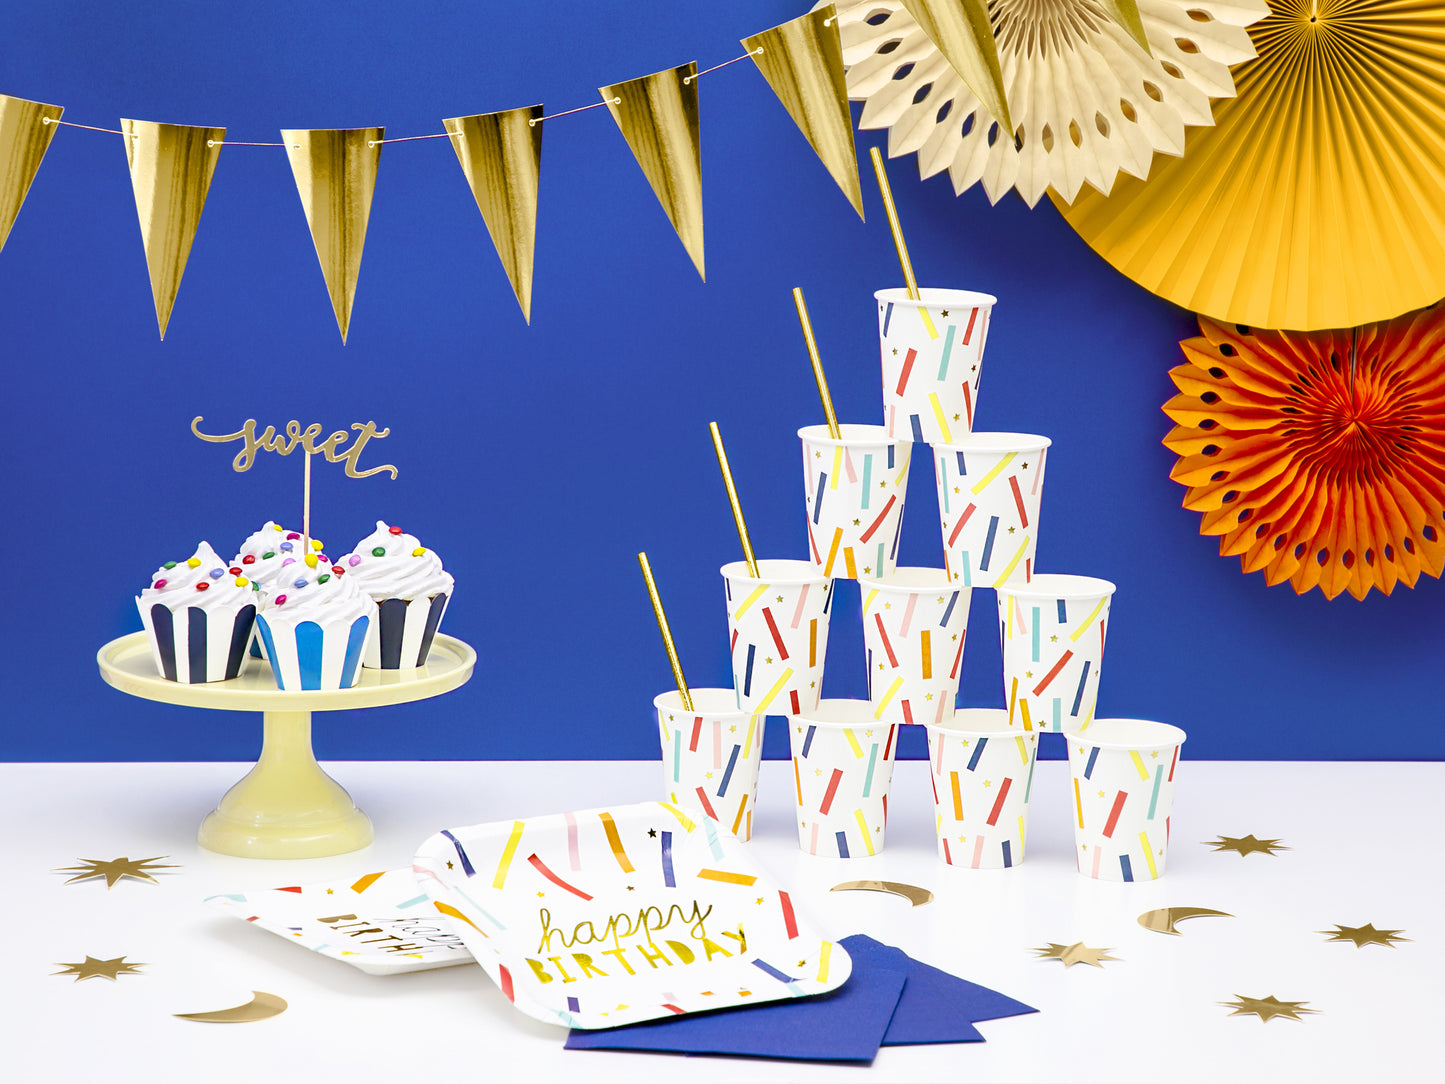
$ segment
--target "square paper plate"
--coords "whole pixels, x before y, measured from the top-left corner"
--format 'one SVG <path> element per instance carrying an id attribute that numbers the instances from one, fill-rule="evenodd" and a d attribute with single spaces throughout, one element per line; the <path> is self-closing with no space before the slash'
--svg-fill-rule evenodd
<path id="1" fill-rule="evenodd" d="M 408 869 L 367 874 L 353 881 L 208 896 L 206 902 L 242 919 L 321 954 L 349 964 L 369 974 L 386 975 L 473 962 L 471 954 Z"/>
<path id="2" fill-rule="evenodd" d="M 845 950 L 814 931 L 789 898 L 754 862 L 745 845 L 706 818 L 695 820 L 669 803 L 647 803 L 446 830 L 424 842 L 414 861 L 417 878 L 490 976 L 520 1011 L 546 1022 L 581 1029 L 604 1028 L 701 1011 L 819 994 L 839 987 L 848 977 L 852 964 Z"/>

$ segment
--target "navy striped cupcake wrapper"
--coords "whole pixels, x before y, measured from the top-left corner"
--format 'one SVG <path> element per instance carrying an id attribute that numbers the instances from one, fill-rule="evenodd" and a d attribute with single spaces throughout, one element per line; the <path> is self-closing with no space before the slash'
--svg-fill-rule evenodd
<path id="1" fill-rule="evenodd" d="M 379 600 L 379 633 L 367 643 L 364 666 L 374 669 L 403 669 L 424 665 L 450 596 L 444 592 L 431 597 L 408 600 L 396 598 Z"/>
<path id="2" fill-rule="evenodd" d="M 256 606 L 247 603 L 232 615 L 224 612 L 214 613 L 192 606 L 178 612 L 158 603 L 146 608 L 137 598 L 137 604 L 143 623 L 150 638 L 158 671 L 168 680 L 184 683 L 202 683 L 232 679 L 239 675 L 244 662 L 256 615 Z"/>

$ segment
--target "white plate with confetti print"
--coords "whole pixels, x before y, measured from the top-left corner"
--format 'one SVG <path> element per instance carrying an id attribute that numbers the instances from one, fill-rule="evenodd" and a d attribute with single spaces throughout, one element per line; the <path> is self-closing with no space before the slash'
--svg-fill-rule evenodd
<path id="1" fill-rule="evenodd" d="M 523 1012 L 545 1022 L 583 1029 L 604 1028 L 702 1011 L 820 994 L 841 986 L 852 970 L 847 951 L 819 935 L 782 889 L 754 863 L 745 845 L 708 818 L 696 819 L 669 803 L 644 803 L 446 830 L 425 841 L 413 862 L 417 879 L 503 993 Z"/>
<path id="2" fill-rule="evenodd" d="M 316 952 L 341 961 L 372 975 L 386 975 L 471 963 L 473 957 L 448 920 L 443 918 L 410 869 L 368 874 L 351 881 L 207 896 L 206 902 L 234 916 Z"/>

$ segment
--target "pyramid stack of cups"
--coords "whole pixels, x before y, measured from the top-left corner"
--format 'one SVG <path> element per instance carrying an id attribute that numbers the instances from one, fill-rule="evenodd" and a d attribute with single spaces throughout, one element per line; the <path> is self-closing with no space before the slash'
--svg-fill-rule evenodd
<path id="1" fill-rule="evenodd" d="M 765 714 L 788 716 L 800 847 L 811 854 L 853 859 L 882 850 L 899 726 L 923 726 L 927 732 L 939 858 L 947 864 L 972 868 L 1012 868 L 1024 859 L 1033 776 L 1040 732 L 1067 734 L 1077 870 L 1092 878 L 1131 881 L 1157 878 L 1164 870 L 1173 785 L 1183 730 L 1160 722 L 1094 717 L 1114 584 L 1091 576 L 1042 573 L 1035 566 L 1049 438 L 1031 433 L 974 431 L 982 362 L 995 297 L 959 289 L 878 290 L 884 424 L 811 425 L 800 429 L 810 560 L 761 560 L 723 565 L 734 688 L 692 690 L 693 711 L 684 710 L 679 692 L 656 698 L 667 793 L 749 839 Z M 835 579 L 856 579 L 860 584 L 869 698 L 820 698 Z M 995 592 L 1002 649 L 1004 709 L 956 709 L 972 590 Z M 924 446 L 933 460 L 944 566 L 899 567 L 897 558 L 912 455 Z"/>

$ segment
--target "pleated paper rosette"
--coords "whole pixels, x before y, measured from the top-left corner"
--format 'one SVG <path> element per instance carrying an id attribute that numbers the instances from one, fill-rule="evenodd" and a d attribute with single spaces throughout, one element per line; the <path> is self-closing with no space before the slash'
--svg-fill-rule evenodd
<path id="1" fill-rule="evenodd" d="M 1355 326 L 1400 315 L 1445 298 L 1445 6 L 1430 0 L 1272 0 L 1273 13 L 1250 30 L 1259 57 L 1234 70 L 1237 97 L 1215 105 L 1215 127 L 1191 132 L 1183 159 L 1157 161 L 1147 183 L 1121 178 L 1108 199 L 1087 191 L 1061 212 L 1087 243 L 1122 273 L 1159 296 L 1218 320 L 1258 327 L 1310 330 Z"/>
<path id="2" fill-rule="evenodd" d="M 1388 595 L 1399 581 L 1413 587 L 1422 571 L 1439 578 L 1445 559 L 1445 304 L 1386 322 L 1318 334 L 1262 331 L 1200 319 L 1202 336 L 1181 343 L 1188 361 L 1170 372 L 1180 392 L 1162 408 L 1177 424 L 1163 442 L 1180 457 L 1170 476 L 1187 487 L 1184 507 L 1203 513 L 1201 533 L 1220 536 L 1220 554 L 1240 556 L 1244 572 L 1263 570 L 1270 585 L 1288 580 L 1299 594 L 1317 586 L 1329 599 L 1346 590 L 1361 599 L 1374 587 Z"/>
<path id="3" fill-rule="evenodd" d="M 1211 100 L 1235 93 L 1229 66 L 1255 56 L 1245 27 L 1267 15 L 1265 0 L 1137 0 L 1138 28 L 1150 47 L 1147 53 L 1127 27 L 1127 16 L 1116 22 L 1100 0 L 992 0 L 989 7 L 1014 135 L 1002 131 L 899 0 L 841 0 L 838 10 L 850 98 L 865 101 L 859 128 L 889 130 L 889 156 L 916 153 L 923 178 L 948 170 L 957 193 L 981 182 L 993 203 L 1015 188 L 1031 207 L 1050 189 L 1068 203 L 1085 183 L 1108 194 L 1119 172 L 1147 178 L 1155 152 L 1177 156 L 1185 151 L 1185 127 L 1212 125 Z M 1110 5 L 1125 12 L 1134 5 L 1126 1 Z"/>

